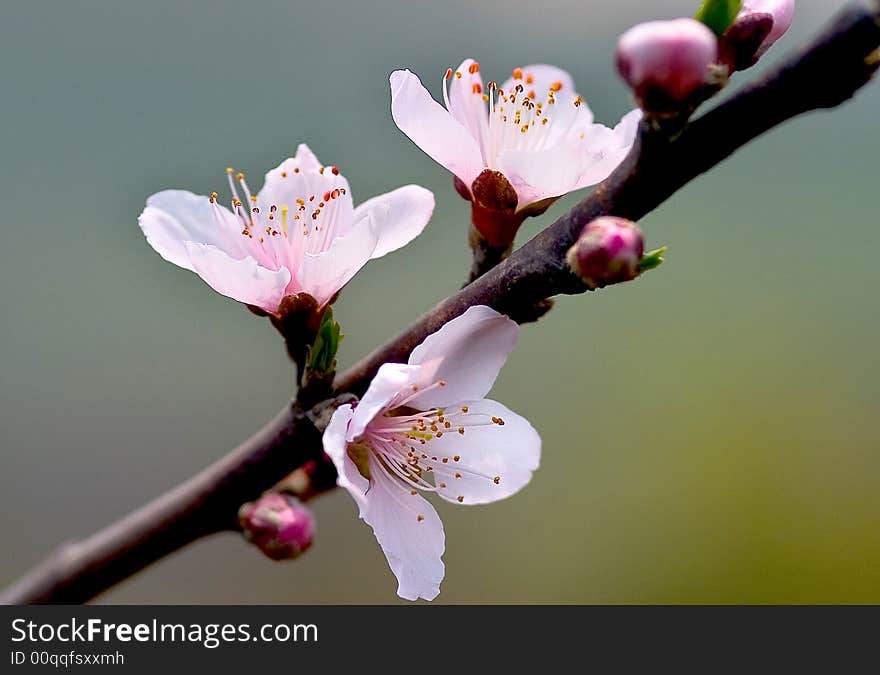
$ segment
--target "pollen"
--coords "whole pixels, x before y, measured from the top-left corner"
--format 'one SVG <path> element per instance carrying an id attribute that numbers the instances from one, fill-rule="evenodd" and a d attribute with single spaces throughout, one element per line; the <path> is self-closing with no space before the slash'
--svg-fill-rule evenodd
<path id="1" fill-rule="evenodd" d="M 240 172 L 239 172 L 235 175 L 235 179 L 240 181 L 244 179 L 245 177 L 244 173 Z"/>
<path id="2" fill-rule="evenodd" d="M 234 173 L 234 169 L 231 167 L 227 167 L 226 169 L 226 173 L 230 175 Z"/>
<path id="3" fill-rule="evenodd" d="M 418 493 L 419 492 L 415 489 L 411 489 L 410 494 L 413 495 L 417 495 Z"/>
<path id="4" fill-rule="evenodd" d="M 469 407 L 465 405 L 463 405 L 462 407 L 461 405 L 461 410 L 463 413 L 467 413 L 469 409 Z"/>
<path id="5" fill-rule="evenodd" d="M 514 80 L 519 80 L 523 79 L 523 72 L 521 68 L 515 68 L 512 72 L 512 76 Z"/>
<path id="6" fill-rule="evenodd" d="M 444 79 L 448 80 L 449 79 L 452 77 L 453 71 L 451 68 L 448 68 L 445 75 Z"/>
<path id="7" fill-rule="evenodd" d="M 460 461 L 460 455 L 455 455 L 453 458 L 453 460 L 457 462 Z"/>
<path id="8" fill-rule="evenodd" d="M 418 522 L 422 522 L 424 519 L 424 515 L 422 514 L 418 514 L 417 516 L 417 520 Z"/>
<path id="9" fill-rule="evenodd" d="M 281 174 L 282 178 L 286 178 L 287 176 L 287 172 L 281 172 Z"/>
<path id="10" fill-rule="evenodd" d="M 554 92 L 556 92 L 560 91 L 563 87 L 563 83 L 560 81 L 554 81 L 550 86 L 550 90 Z"/>
<path id="11" fill-rule="evenodd" d="M 479 62 L 474 62 L 469 66 L 468 70 L 470 74 L 474 74 L 480 71 Z"/>
<path id="12" fill-rule="evenodd" d="M 339 171 L 338 167 L 334 166 L 331 169 L 331 173 L 332 171 L 333 175 L 339 175 L 340 172 Z"/>
<path id="13" fill-rule="evenodd" d="M 528 74 L 525 78 L 525 82 L 530 85 L 534 83 L 534 77 L 532 74 Z"/>
<path id="14" fill-rule="evenodd" d="M 499 476 L 495 476 L 493 479 L 493 481 L 496 485 L 500 483 L 501 477 Z"/>
<path id="15" fill-rule="evenodd" d="M 482 86 L 478 83 L 474 83 L 472 86 L 472 92 L 475 94 L 481 94 L 482 92 Z"/>
<path id="16" fill-rule="evenodd" d="M 457 498 L 457 500 L 459 503 L 463 503 L 464 499 L 464 497 L 463 495 L 459 495 Z"/>

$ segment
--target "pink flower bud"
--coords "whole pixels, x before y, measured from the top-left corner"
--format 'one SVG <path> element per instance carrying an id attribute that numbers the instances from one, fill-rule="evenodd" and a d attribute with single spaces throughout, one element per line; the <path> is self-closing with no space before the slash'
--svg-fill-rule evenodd
<path id="1" fill-rule="evenodd" d="M 576 243 L 568 250 L 567 259 L 570 267 L 585 283 L 591 289 L 601 288 L 608 285 L 628 281 L 640 276 L 644 247 L 642 232 L 636 224 L 626 219 L 608 216 L 596 219 L 584 227 Z"/>
<path id="2" fill-rule="evenodd" d="M 295 559 L 311 546 L 314 534 L 314 519 L 311 511 L 293 497 L 276 493 L 270 493 L 262 496 L 254 502 L 243 505 L 239 511 L 239 521 L 245 538 L 256 546 L 266 555 L 275 560 Z"/>
<path id="3" fill-rule="evenodd" d="M 619 72 L 631 87 L 643 108 L 652 111 L 663 111 L 683 102 L 709 82 L 710 67 L 718 61 L 718 42 L 714 33 L 702 23 L 693 19 L 683 18 L 670 21 L 656 21 L 639 24 L 623 34 L 619 40 L 617 50 L 617 63 Z"/>
<path id="4" fill-rule="evenodd" d="M 742 8 L 735 22 L 746 19 L 751 16 L 759 14 L 766 14 L 771 16 L 773 21 L 772 26 L 762 45 L 762 49 L 766 50 L 790 29 L 795 11 L 795 0 L 744 0 Z"/>

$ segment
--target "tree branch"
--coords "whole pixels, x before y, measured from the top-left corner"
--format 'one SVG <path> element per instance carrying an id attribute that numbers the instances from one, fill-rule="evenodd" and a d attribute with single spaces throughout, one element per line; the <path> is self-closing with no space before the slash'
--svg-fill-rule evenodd
<path id="1" fill-rule="evenodd" d="M 564 257 L 584 224 L 602 215 L 616 215 L 637 221 L 694 178 L 724 160 L 742 146 L 777 125 L 809 110 L 839 106 L 870 80 L 878 64 L 872 53 L 880 47 L 880 0 L 860 0 L 842 11 L 809 46 L 785 62 L 782 66 L 696 120 L 673 139 L 642 126 L 635 148 L 616 171 L 576 206 L 508 258 L 457 293 L 443 301 L 338 378 L 337 390 L 361 395 L 382 363 L 405 361 L 417 343 L 474 304 L 484 304 L 515 317 L 553 295 L 584 293 L 584 284 L 568 270 Z M 162 557 L 206 535 L 234 528 L 238 506 L 255 498 L 307 461 L 321 457 L 321 430 L 338 401 L 328 401 L 305 414 L 291 406 L 281 411 L 269 424 L 227 456 L 163 496 L 89 538 L 63 546 L 36 569 L 0 595 L 0 603 L 84 602 Z"/>

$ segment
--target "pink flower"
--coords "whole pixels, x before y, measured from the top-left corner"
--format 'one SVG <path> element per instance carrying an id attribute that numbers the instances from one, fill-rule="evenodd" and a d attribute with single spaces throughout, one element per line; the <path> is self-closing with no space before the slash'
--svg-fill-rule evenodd
<path id="1" fill-rule="evenodd" d="M 396 71 L 391 75 L 392 115 L 399 129 L 433 159 L 453 173 L 468 189 L 485 169 L 501 172 L 516 192 L 518 212 L 538 202 L 559 197 L 571 191 L 595 184 L 605 179 L 628 153 L 634 141 L 640 117 L 639 111 L 632 111 L 613 129 L 594 123 L 592 112 L 576 91 L 570 75 L 561 69 L 547 65 L 532 65 L 515 69 L 512 76 L 499 87 L 491 82 L 484 87 L 478 63 L 467 58 L 456 71 L 448 70 L 443 80 L 444 108 L 434 100 L 416 75 L 407 70 Z"/>
<path id="2" fill-rule="evenodd" d="M 737 18 L 737 22 L 755 14 L 767 14 L 772 17 L 773 23 L 769 33 L 763 42 L 762 49 L 766 50 L 789 30 L 792 23 L 795 10 L 795 0 L 744 0 L 742 8 Z"/>
<path id="3" fill-rule="evenodd" d="M 152 195 L 138 221 L 149 243 L 166 260 L 194 272 L 220 294 L 275 314 L 283 297 L 299 293 L 311 294 L 321 306 L 327 305 L 366 262 L 404 246 L 422 231 L 435 208 L 432 192 L 412 184 L 368 200 L 354 209 L 349 184 L 336 167 L 322 166 L 310 149 L 301 143 L 296 154 L 266 174 L 264 187 L 253 196 L 242 174 L 227 169 L 232 198 L 230 209 L 219 204 L 216 192 L 207 197 L 180 190 L 168 190 Z"/>
<path id="4" fill-rule="evenodd" d="M 649 109 L 685 101 L 698 90 L 707 85 L 711 66 L 718 60 L 718 42 L 714 33 L 701 22 L 689 18 L 667 21 L 652 21 L 639 24 L 625 32 L 619 40 L 617 48 L 617 63 L 619 72 L 631 87 L 642 105 Z"/>
<path id="5" fill-rule="evenodd" d="M 513 347 L 519 330 L 514 322 L 485 306 L 474 306 L 417 345 L 407 364 L 383 364 L 363 398 L 355 406 L 343 405 L 334 414 L 324 434 L 324 448 L 338 470 L 338 484 L 348 490 L 358 504 L 361 518 L 372 528 L 398 581 L 398 594 L 407 600 L 436 598 L 444 575 L 443 555 L 445 543 L 443 527 L 436 511 L 420 493 L 433 493 L 454 504 L 484 504 L 510 496 L 527 484 L 540 461 L 540 438 L 528 421 L 496 402 L 484 398 Z"/>

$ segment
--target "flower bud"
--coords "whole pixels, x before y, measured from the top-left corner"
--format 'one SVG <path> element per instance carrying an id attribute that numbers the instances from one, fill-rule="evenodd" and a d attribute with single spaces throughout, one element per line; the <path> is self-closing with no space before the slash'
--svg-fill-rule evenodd
<path id="1" fill-rule="evenodd" d="M 742 8 L 736 19 L 735 23 L 762 14 L 770 15 L 772 19 L 772 27 L 762 43 L 762 50 L 766 50 L 789 30 L 792 23 L 795 10 L 795 0 L 744 0 Z"/>
<path id="2" fill-rule="evenodd" d="M 291 496 L 275 493 L 268 493 L 253 502 L 245 504 L 239 509 L 239 521 L 245 538 L 259 548 L 265 555 L 274 560 L 295 559 L 311 546 L 314 534 L 314 519 L 311 511 Z"/>
<path id="3" fill-rule="evenodd" d="M 568 251 L 567 260 L 571 268 L 591 290 L 637 278 L 641 271 L 641 263 L 644 253 L 644 244 L 641 230 L 634 222 L 621 218 L 606 216 L 592 221 L 584 227 L 576 242 Z"/>
<path id="4" fill-rule="evenodd" d="M 702 23 L 693 19 L 683 18 L 670 21 L 655 21 L 639 24 L 623 34 L 619 40 L 617 50 L 617 64 L 619 72 L 633 90 L 641 107 L 647 111 L 664 112 L 681 108 L 693 94 L 710 83 L 711 68 L 718 60 L 718 42 L 714 33 Z"/>

